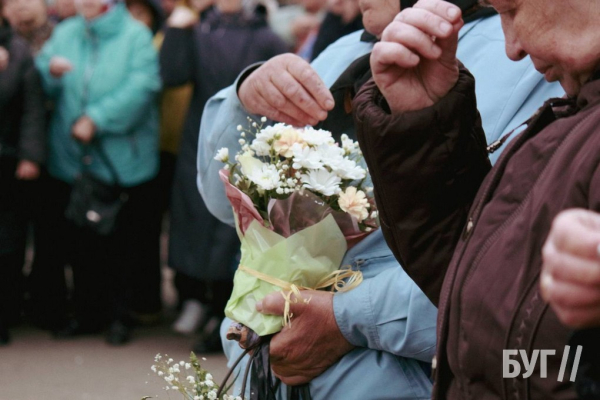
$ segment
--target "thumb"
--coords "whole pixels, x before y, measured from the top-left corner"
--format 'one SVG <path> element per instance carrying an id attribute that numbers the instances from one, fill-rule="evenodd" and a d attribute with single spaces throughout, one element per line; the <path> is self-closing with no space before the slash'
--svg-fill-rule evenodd
<path id="1" fill-rule="evenodd" d="M 261 300 L 257 302 L 256 306 L 256 310 L 263 314 L 270 315 L 283 315 L 285 306 L 285 301 L 282 292 L 272 292 L 266 296 Z"/>
<path id="2" fill-rule="evenodd" d="M 288 292 L 284 291 L 280 291 L 276 292 L 272 292 L 266 296 L 256 304 L 256 310 L 262 313 L 262 314 L 283 316 L 285 308 L 286 297 Z M 290 295 L 290 312 L 297 314 L 303 307 L 305 305 L 304 300 L 311 296 L 305 295 L 306 291 L 301 291 L 301 296 L 299 297 L 292 293 Z"/>
<path id="3" fill-rule="evenodd" d="M 440 58 L 440 62 L 445 63 L 452 64 L 456 62 L 456 56 L 458 45 L 459 33 L 464 24 L 463 18 L 459 18 L 458 21 L 453 22 L 453 29 L 452 33 L 449 37 L 444 39 L 438 37 L 437 43 L 440 47 L 442 51 Z"/>
<path id="4" fill-rule="evenodd" d="M 594 212 L 582 209 L 574 209 L 561 212 L 554 220 L 550 236 L 550 238 L 557 250 L 575 255 L 581 257 L 594 260 L 599 258 L 600 234 L 600 215 Z"/>

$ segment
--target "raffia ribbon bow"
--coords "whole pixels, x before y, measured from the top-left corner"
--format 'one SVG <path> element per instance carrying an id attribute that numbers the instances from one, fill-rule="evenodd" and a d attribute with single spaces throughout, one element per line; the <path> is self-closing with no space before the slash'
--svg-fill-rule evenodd
<path id="1" fill-rule="evenodd" d="M 329 288 L 333 292 L 346 292 L 355 288 L 363 281 L 363 276 L 361 271 L 353 271 L 350 266 L 345 266 L 338 270 L 334 271 L 319 281 L 315 287 L 311 287 L 299 286 L 271 276 L 241 265 L 237 268 L 263 281 L 279 287 L 283 289 L 281 293 L 285 301 L 283 320 L 283 326 L 287 326 L 291 327 L 291 319 L 294 315 L 290 311 L 290 306 L 292 302 L 296 304 L 301 297 L 304 304 L 309 304 L 311 298 L 302 298 L 300 290 L 317 290 Z M 292 300 L 292 294 L 296 297 Z"/>

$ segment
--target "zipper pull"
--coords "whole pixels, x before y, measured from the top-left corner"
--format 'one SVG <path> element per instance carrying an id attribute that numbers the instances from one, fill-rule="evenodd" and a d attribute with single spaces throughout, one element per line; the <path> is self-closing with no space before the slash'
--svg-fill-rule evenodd
<path id="1" fill-rule="evenodd" d="M 488 154 L 492 154 L 496 151 L 503 145 L 503 141 L 501 140 L 497 140 L 488 146 L 487 149 Z"/>
<path id="2" fill-rule="evenodd" d="M 463 236 L 463 240 L 467 240 L 470 236 L 471 233 L 474 227 L 474 223 L 472 217 L 470 217 L 466 225 L 465 230 Z"/>

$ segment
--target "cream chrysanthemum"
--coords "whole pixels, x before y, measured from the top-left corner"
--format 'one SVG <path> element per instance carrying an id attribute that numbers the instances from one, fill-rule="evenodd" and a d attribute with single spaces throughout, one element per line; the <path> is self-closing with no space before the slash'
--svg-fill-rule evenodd
<path id="1" fill-rule="evenodd" d="M 368 210 L 370 206 L 367 198 L 364 192 L 356 189 L 356 187 L 351 186 L 339 194 L 338 204 L 343 211 L 348 213 L 356 218 L 359 223 L 368 218 L 369 214 Z"/>

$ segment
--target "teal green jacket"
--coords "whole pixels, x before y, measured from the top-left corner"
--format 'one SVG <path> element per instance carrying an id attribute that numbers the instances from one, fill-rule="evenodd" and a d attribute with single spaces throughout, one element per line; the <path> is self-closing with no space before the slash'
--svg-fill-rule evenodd
<path id="1" fill-rule="evenodd" d="M 119 4 L 105 14 L 89 22 L 80 16 L 69 19 L 58 25 L 35 61 L 41 75 L 46 93 L 54 100 L 55 106 L 49 129 L 49 150 L 48 167 L 50 175 L 71 184 L 82 168 L 82 157 L 87 150 L 78 142 L 71 137 L 71 127 L 80 116 L 86 115 L 93 120 L 97 128 L 96 135 L 116 170 L 121 184 L 131 187 L 152 179 L 156 175 L 158 167 L 158 139 L 159 135 L 157 95 L 161 87 L 157 55 L 152 43 L 151 32 L 131 17 L 123 4 Z M 73 64 L 73 70 L 56 79 L 49 74 L 50 59 L 55 56 L 65 57 Z M 92 173 L 108 182 L 114 181 L 106 165 L 92 148 L 90 169 Z"/>

